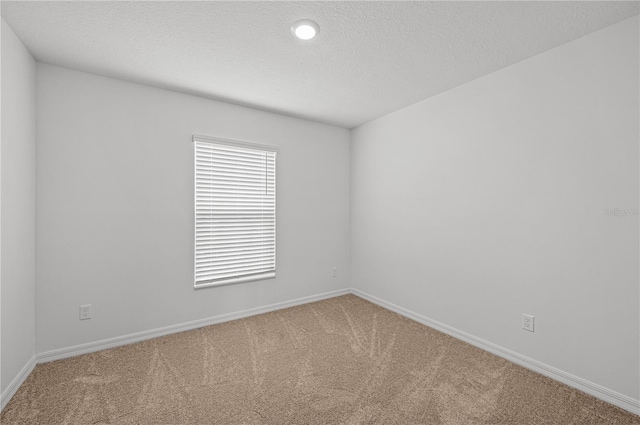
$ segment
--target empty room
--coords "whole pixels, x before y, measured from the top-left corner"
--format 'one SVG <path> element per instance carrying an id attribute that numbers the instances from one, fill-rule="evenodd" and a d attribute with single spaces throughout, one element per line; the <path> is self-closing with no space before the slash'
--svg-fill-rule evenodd
<path id="1" fill-rule="evenodd" d="M 388 1 L 1 1 L 0 286 L 0 379 L 2 424 L 142 424 L 155 425 L 414 424 L 453 425 L 640 424 L 640 1 Z"/>

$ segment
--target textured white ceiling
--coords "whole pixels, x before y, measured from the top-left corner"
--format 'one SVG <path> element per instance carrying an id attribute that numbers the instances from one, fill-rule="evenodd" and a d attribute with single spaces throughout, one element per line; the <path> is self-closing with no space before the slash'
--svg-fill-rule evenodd
<path id="1" fill-rule="evenodd" d="M 194 94 L 351 128 L 639 13 L 639 2 L 503 2 L 145 2 L 112 2 L 2 1 L 2 16 L 39 61 Z M 308 43 L 292 38 L 290 25 L 301 18 L 314 19 L 320 26 L 320 35 Z"/>

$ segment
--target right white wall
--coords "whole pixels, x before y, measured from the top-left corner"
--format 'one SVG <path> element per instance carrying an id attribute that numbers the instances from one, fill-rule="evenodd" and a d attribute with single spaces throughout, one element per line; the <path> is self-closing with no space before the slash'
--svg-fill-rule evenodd
<path id="1" fill-rule="evenodd" d="M 352 286 L 356 289 L 634 399 L 640 398 L 639 257 L 639 21 L 637 16 L 361 126 L 352 132 L 351 173 Z M 521 329 L 521 313 L 535 315 L 535 333 Z"/>

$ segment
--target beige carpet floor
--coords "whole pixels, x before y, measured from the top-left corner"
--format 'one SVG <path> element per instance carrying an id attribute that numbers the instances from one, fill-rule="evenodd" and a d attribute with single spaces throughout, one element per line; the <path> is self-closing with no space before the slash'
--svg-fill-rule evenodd
<path id="1" fill-rule="evenodd" d="M 340 297 L 68 359 L 38 365 L 2 413 L 1 424 L 401 424 L 582 424 L 640 424 L 640 418 L 573 389 L 351 295 Z"/>

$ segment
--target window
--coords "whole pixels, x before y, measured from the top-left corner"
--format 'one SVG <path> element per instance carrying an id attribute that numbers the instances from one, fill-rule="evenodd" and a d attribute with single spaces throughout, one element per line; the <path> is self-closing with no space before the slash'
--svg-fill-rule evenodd
<path id="1" fill-rule="evenodd" d="M 272 147 L 194 135 L 195 181 L 195 245 L 194 284 L 196 288 L 270 278 L 275 277 L 276 263 L 275 247 L 276 237 L 276 190 L 275 171 L 277 150 Z"/>

